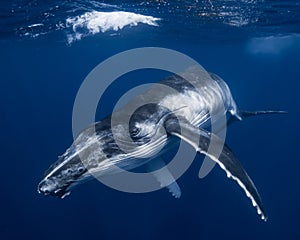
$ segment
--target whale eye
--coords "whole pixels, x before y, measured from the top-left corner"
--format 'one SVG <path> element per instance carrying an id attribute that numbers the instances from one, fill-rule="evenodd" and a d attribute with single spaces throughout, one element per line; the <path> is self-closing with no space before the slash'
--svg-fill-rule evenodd
<path id="1" fill-rule="evenodd" d="M 138 136 L 138 135 L 141 131 L 141 129 L 142 128 L 134 127 L 130 129 L 130 136 L 134 137 Z"/>

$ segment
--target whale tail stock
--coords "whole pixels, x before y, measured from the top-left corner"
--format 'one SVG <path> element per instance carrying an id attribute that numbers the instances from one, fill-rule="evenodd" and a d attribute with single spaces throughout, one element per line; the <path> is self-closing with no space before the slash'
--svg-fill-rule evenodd
<path id="1" fill-rule="evenodd" d="M 257 116 L 262 115 L 266 115 L 281 114 L 285 114 L 289 113 L 287 111 L 275 110 L 269 110 L 251 111 L 247 111 L 239 110 L 237 114 L 238 115 L 231 115 L 227 121 L 227 126 L 231 124 L 236 121 L 240 121 L 244 119 L 245 118 Z"/>

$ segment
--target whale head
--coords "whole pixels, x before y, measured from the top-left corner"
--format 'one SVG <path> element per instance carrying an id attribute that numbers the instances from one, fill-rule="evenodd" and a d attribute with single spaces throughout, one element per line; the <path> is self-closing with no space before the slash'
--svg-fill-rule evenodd
<path id="1" fill-rule="evenodd" d="M 91 179 L 96 176 L 100 176 L 109 171 L 112 164 L 126 158 L 126 156 L 114 141 L 114 137 L 110 128 L 110 118 L 96 123 L 81 132 L 70 147 L 66 151 L 63 155 L 59 157 L 57 161 L 46 171 L 44 176 L 38 186 L 38 192 L 42 194 L 56 196 L 62 198 L 70 194 L 70 189 L 78 184 Z"/>
<path id="2" fill-rule="evenodd" d="M 38 192 L 47 195 L 56 196 L 62 198 L 70 194 L 70 189 L 79 179 L 83 178 L 87 171 L 87 170 L 77 155 L 71 156 L 67 156 L 67 154 L 62 155 L 64 156 L 59 157 L 58 161 L 51 166 L 46 172 L 44 178 L 40 182 L 38 186 Z"/>

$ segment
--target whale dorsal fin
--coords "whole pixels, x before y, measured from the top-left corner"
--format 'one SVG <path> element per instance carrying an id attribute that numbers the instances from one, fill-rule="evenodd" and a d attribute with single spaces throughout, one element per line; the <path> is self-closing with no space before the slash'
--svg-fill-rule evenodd
<path id="1" fill-rule="evenodd" d="M 185 119 L 180 119 L 180 125 L 177 118 L 173 117 L 166 120 L 165 125 L 166 131 L 170 134 L 178 137 L 185 141 L 191 145 L 195 148 L 197 152 L 201 153 L 207 156 L 214 161 L 226 172 L 227 176 L 231 178 L 236 181 L 239 185 L 245 192 L 247 196 L 251 199 L 253 205 L 263 220 L 267 219 L 266 213 L 263 207 L 261 199 L 259 194 L 253 182 L 248 175 L 227 145 L 218 137 L 207 131 L 203 129 L 199 129 L 191 124 Z M 209 151 L 210 141 L 213 135 L 214 139 L 213 144 L 221 149 L 221 153 L 217 155 L 213 152 Z"/>
<path id="2" fill-rule="evenodd" d="M 147 170 L 152 173 L 157 180 L 160 184 L 161 187 L 166 187 L 172 195 L 172 196 L 176 198 L 180 198 L 181 194 L 181 190 L 173 176 L 169 170 L 168 170 L 166 165 L 164 161 L 161 157 L 159 157 L 152 160 L 146 164 Z M 159 171 L 155 171 L 159 169 L 161 170 Z"/>

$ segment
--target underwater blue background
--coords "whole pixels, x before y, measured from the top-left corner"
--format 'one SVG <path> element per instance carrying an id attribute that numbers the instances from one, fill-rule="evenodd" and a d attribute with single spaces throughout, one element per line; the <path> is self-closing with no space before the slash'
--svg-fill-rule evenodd
<path id="1" fill-rule="evenodd" d="M 282 239 L 295 240 L 300 239 L 300 182 L 299 178 L 300 164 L 299 142 L 300 92 L 300 20 L 299 1 L 277 1 L 222 1 L 223 6 L 237 4 L 241 15 L 249 23 L 239 25 L 235 14 L 233 19 L 217 17 L 215 10 L 221 4 L 212 8 L 213 1 L 200 1 L 189 10 L 185 7 L 197 3 L 193 1 L 176 1 L 161 5 L 150 1 L 148 7 L 141 1 L 107 2 L 114 5 L 105 6 L 96 1 L 16 1 L 1 3 L 0 64 L 0 104 L 1 148 L 0 201 L 1 205 L 0 240 L 23 239 L 192 239 Z M 235 182 L 227 179 L 225 173 L 217 166 L 205 179 L 198 179 L 198 173 L 203 157 L 198 156 L 191 167 L 178 181 L 182 191 L 181 199 L 175 199 L 164 189 L 155 192 L 142 194 L 128 194 L 111 189 L 96 181 L 90 181 L 73 189 L 71 195 L 62 200 L 52 197 L 45 197 L 37 193 L 37 186 L 45 170 L 72 144 L 72 112 L 75 96 L 81 84 L 89 72 L 102 61 L 114 54 L 137 47 L 164 47 L 182 52 L 198 61 L 205 69 L 221 76 L 228 84 L 239 107 L 246 110 L 260 110 L 271 109 L 288 111 L 287 115 L 260 116 L 235 123 L 227 130 L 227 142 L 254 181 L 260 193 L 269 216 L 267 223 L 260 220 L 249 200 Z M 68 36 L 75 34 L 71 28 L 54 28 L 64 19 L 91 11 L 113 11 L 117 9 L 161 18 L 157 26 L 142 23 L 135 26 L 125 26 L 122 30 L 93 33 L 83 30 L 83 37 L 70 42 Z M 119 97 L 132 87 L 148 82 L 158 82 L 162 73 L 143 70 L 119 80 L 99 102 L 98 120 L 110 113 Z M 43 22 L 42 29 L 33 29 L 30 25 Z M 197 9 L 210 14 L 198 14 Z M 43 17 L 46 11 L 52 17 Z"/>

